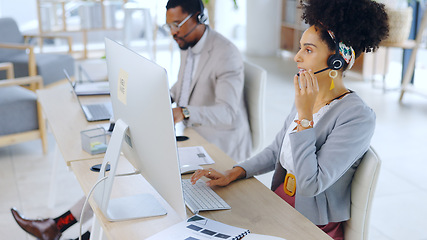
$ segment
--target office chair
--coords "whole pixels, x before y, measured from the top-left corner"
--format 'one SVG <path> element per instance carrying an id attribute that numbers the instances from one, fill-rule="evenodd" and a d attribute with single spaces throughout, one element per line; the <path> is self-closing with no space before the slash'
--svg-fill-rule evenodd
<path id="1" fill-rule="evenodd" d="M 71 44 L 71 38 L 63 36 L 28 35 L 22 35 L 15 20 L 11 18 L 0 18 L 0 28 L 2 32 L 0 35 L 0 62 L 12 62 L 14 66 L 15 77 L 35 76 L 38 75 L 42 76 L 44 87 L 60 80 L 64 80 L 63 69 L 65 68 L 73 77 L 74 73 L 74 58 L 69 54 L 47 53 L 40 53 L 36 54 L 34 51 L 34 46 L 27 43 L 26 41 L 30 38 L 39 38 L 43 39 L 48 38 L 64 38 L 68 40 L 69 53 L 72 53 Z M 5 77 L 4 73 L 0 73 L 0 79 Z"/>
<path id="2" fill-rule="evenodd" d="M 248 114 L 248 118 L 251 131 L 252 143 L 252 155 L 253 155 L 260 150 L 263 144 L 264 136 L 264 108 L 265 90 L 266 84 L 267 74 L 266 70 L 250 62 L 244 61 L 244 99 L 246 107 Z"/>
<path id="3" fill-rule="evenodd" d="M 4 80 L 0 80 L 0 147 L 6 146 L 34 139 L 41 139 L 42 143 L 43 152 L 47 154 L 47 138 L 45 122 L 42 115 L 41 108 L 37 100 L 36 94 L 32 91 L 20 86 L 21 85 L 34 84 L 38 90 L 43 87 L 43 79 L 39 76 L 35 76 L 19 78 L 14 78 L 13 67 L 13 63 L 0 63 L 0 71 L 6 71 L 7 75 L 10 79 Z"/>
<path id="4" fill-rule="evenodd" d="M 369 224 L 372 201 L 376 186 L 381 165 L 381 161 L 372 147 L 371 146 L 365 154 L 355 173 L 351 187 L 351 219 L 344 223 L 344 232 L 346 240 L 367 240 L 368 236 Z"/>

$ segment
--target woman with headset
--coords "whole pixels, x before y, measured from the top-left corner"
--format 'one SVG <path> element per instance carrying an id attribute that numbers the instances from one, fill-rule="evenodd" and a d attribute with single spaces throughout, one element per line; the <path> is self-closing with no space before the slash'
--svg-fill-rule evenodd
<path id="1" fill-rule="evenodd" d="M 388 18 L 383 5 L 370 0 L 333 0 L 329 1 L 319 0 L 300 0 L 303 18 L 310 26 L 303 34 L 300 41 L 300 49 L 294 58 L 300 72 L 293 77 L 295 92 L 295 103 L 282 128 L 272 143 L 257 155 L 235 166 L 224 173 L 212 169 L 198 170 L 192 176 L 193 184 L 203 176 L 210 178 L 206 185 L 213 186 L 225 186 L 238 179 L 247 178 L 274 170 L 271 189 L 282 198 L 334 239 L 344 239 L 343 222 L 350 220 L 350 190 L 352 178 L 364 154 L 368 150 L 375 126 L 375 114 L 356 93 L 346 88 L 343 82 L 343 73 L 352 67 L 356 58 L 362 53 L 376 50 L 381 42 L 388 34 Z"/>

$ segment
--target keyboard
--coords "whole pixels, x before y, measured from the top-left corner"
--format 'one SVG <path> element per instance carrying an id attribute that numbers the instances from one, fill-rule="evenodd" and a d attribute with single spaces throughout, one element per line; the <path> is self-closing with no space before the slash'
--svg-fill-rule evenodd
<path id="1" fill-rule="evenodd" d="M 216 193 L 209 187 L 205 185 L 207 184 L 202 180 L 198 180 L 193 186 L 190 179 L 182 179 L 182 184 L 185 203 L 190 210 L 195 214 L 196 214 L 200 211 L 216 210 L 220 210 L 231 209 L 231 207 Z"/>
<path id="2" fill-rule="evenodd" d="M 109 111 L 105 105 L 103 104 L 90 104 L 84 106 L 87 108 L 91 115 L 93 119 L 110 119 L 111 115 Z"/>

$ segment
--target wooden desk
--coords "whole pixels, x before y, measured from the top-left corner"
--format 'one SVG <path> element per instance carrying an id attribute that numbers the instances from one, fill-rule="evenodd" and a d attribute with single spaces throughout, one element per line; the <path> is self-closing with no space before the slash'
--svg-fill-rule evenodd
<path id="1" fill-rule="evenodd" d="M 90 159 L 103 157 L 104 154 L 92 155 L 82 150 L 80 131 L 97 127 L 98 124 L 108 123 L 108 121 L 90 122 L 87 121 L 81 108 L 75 96 L 71 91 L 71 87 L 69 83 L 65 83 L 49 88 L 37 91 L 37 96 L 49 125 L 50 129 L 54 136 L 60 151 L 68 167 L 71 161 Z M 109 96 L 80 96 L 81 103 L 96 102 L 102 102 L 109 101 Z"/>
<path id="2" fill-rule="evenodd" d="M 215 188 L 215 191 L 233 208 L 229 210 L 202 212 L 201 215 L 231 225 L 249 229 L 254 233 L 279 236 L 288 240 L 332 239 L 256 179 L 252 178 L 235 182 L 224 188 Z M 83 190 L 87 194 L 98 178 L 98 173 L 91 172 L 89 169 L 92 165 L 103 162 L 103 154 L 91 155 L 83 151 L 81 147 L 80 131 L 94 127 L 101 122 L 88 123 L 75 97 L 70 91 L 70 87 L 67 83 L 50 88 L 38 91 L 37 94 L 52 132 L 65 161 L 71 167 Z M 183 220 L 162 200 L 169 213 L 165 216 L 118 222 L 109 222 L 91 200 L 89 200 L 99 223 L 102 227 L 108 239 L 143 239 Z M 232 167 L 235 163 L 232 159 L 214 145 L 208 142 L 192 129 L 184 129 L 184 135 L 189 136 L 189 140 L 177 143 L 179 147 L 192 146 L 203 146 L 216 163 L 205 167 L 213 167 L 219 170 L 226 170 Z M 112 194 L 112 198 L 140 193 L 152 190 L 141 175 L 122 177 L 116 177 Z M 132 172 L 133 168 L 126 159 L 120 159 L 118 173 Z M 81 101 L 105 101 L 109 97 L 101 97 L 81 97 Z M 187 208 L 187 216 L 193 215 Z M 184 175 L 185 179 L 191 175 Z"/>
<path id="3" fill-rule="evenodd" d="M 279 236 L 288 240 L 313 239 L 332 239 L 322 231 L 255 178 L 237 181 L 224 188 L 217 187 L 213 189 L 233 208 L 231 210 L 213 211 L 202 212 L 201 215 L 231 225 L 248 229 L 254 233 Z M 169 213 L 165 216 L 120 222 L 108 222 L 91 199 L 91 205 L 108 239 L 143 239 L 181 221 L 169 206 L 168 208 Z M 191 138 L 187 141 L 177 143 L 179 147 L 202 145 L 215 161 L 214 165 L 205 165 L 220 170 L 226 170 L 232 167 L 235 163 L 232 159 L 214 145 L 209 143 L 205 140 L 192 129 L 186 129 L 183 133 Z M 90 166 L 97 163 L 101 163 L 103 159 L 93 159 L 82 161 L 74 161 L 70 163 L 72 168 L 86 195 L 97 179 L 98 174 L 89 171 Z M 116 177 L 115 187 L 113 189 L 112 198 L 141 192 L 144 181 L 142 176 L 138 175 L 130 177 Z M 133 168 L 126 159 L 122 159 L 118 162 L 120 166 L 118 172 L 131 172 Z M 187 208 L 187 216 L 193 215 Z M 189 178 L 191 175 L 184 175 L 183 178 Z"/>

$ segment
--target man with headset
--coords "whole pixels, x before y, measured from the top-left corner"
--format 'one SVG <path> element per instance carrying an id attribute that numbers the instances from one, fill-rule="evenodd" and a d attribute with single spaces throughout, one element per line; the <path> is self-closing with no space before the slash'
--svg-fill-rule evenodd
<path id="1" fill-rule="evenodd" d="M 249 157 L 251 145 L 251 138 L 246 109 L 243 100 L 243 60 L 237 48 L 227 39 L 204 24 L 206 18 L 203 13 L 204 9 L 202 0 L 169 0 L 167 4 L 166 26 L 181 49 L 181 65 L 177 82 L 171 89 L 171 96 L 178 106 L 173 111 L 175 123 L 183 121 L 186 126 L 193 127 L 196 131 L 210 142 L 215 144 L 235 160 L 239 162 Z M 54 240 L 59 239 L 64 231 L 81 220 L 84 224 L 93 214 L 90 208 L 85 209 L 85 219 L 79 219 L 85 198 L 82 198 L 66 212 L 57 218 L 35 219 L 28 219 L 24 217 L 15 209 L 11 209 L 12 215 L 22 229 L 36 238 L 43 240 Z M 87 230 L 81 239 L 89 239 L 90 234 Z"/>
<path id="2" fill-rule="evenodd" d="M 177 107 L 173 109 L 175 123 L 183 121 L 185 126 L 194 128 L 198 133 L 210 142 L 216 145 L 236 161 L 240 162 L 249 157 L 251 146 L 251 137 L 247 114 L 243 98 L 244 77 L 243 72 L 243 61 L 239 51 L 231 42 L 205 24 L 206 17 L 203 13 L 204 9 L 202 0 L 169 0 L 166 6 L 166 22 L 165 27 L 171 34 L 181 50 L 181 63 L 178 76 L 178 81 L 171 87 L 171 96 L 173 101 L 177 103 Z"/>

